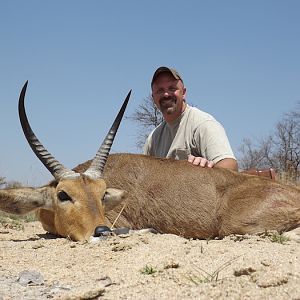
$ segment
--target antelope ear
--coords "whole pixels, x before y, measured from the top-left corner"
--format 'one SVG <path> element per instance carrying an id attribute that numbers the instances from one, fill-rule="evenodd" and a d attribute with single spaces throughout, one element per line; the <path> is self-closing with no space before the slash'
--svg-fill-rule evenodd
<path id="1" fill-rule="evenodd" d="M 104 196 L 102 201 L 105 207 L 106 212 L 107 211 L 112 210 L 112 209 L 123 201 L 124 201 L 127 195 L 127 192 L 124 190 L 117 189 L 113 188 L 107 188 L 107 189 Z"/>
<path id="2" fill-rule="evenodd" d="M 0 210 L 4 211 L 8 213 L 20 215 L 28 213 L 35 210 L 39 208 L 44 208 L 52 211 L 52 206 L 51 187 L 42 187 L 40 188 L 20 188 L 8 189 L 0 190 Z"/>

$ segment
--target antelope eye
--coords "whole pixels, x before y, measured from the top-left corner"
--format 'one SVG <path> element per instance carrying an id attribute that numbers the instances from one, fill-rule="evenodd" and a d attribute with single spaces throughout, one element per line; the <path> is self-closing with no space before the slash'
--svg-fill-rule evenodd
<path id="1" fill-rule="evenodd" d="M 72 201 L 71 197 L 65 192 L 63 191 L 59 191 L 57 195 L 58 199 L 61 201 Z"/>

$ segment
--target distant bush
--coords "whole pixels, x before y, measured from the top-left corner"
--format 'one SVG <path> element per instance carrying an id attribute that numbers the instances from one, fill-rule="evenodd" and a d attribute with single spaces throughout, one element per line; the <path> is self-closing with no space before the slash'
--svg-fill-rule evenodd
<path id="1" fill-rule="evenodd" d="M 0 177 L 0 188 L 18 188 L 23 186 L 20 182 L 16 181 L 7 181 L 5 177 Z"/>
<path id="2" fill-rule="evenodd" d="M 16 181 L 10 181 L 5 183 L 5 188 L 18 188 L 23 186 L 20 182 Z"/>
<path id="3" fill-rule="evenodd" d="M 0 226 L 4 227 L 13 228 L 19 228 L 23 227 L 18 223 L 21 222 L 30 222 L 35 221 L 37 220 L 35 214 L 36 213 L 31 213 L 24 215 L 16 215 L 10 214 L 0 211 Z M 11 181 L 7 182 L 5 177 L 0 177 L 0 188 L 4 188 L 8 189 L 11 188 L 17 188 L 22 187 L 22 183 L 15 181 Z"/>
<path id="4" fill-rule="evenodd" d="M 243 143 L 240 148 L 240 151 L 242 155 L 239 160 L 239 165 L 242 169 L 259 168 L 267 168 L 271 167 L 276 170 L 279 178 L 285 181 L 300 182 L 300 104 L 299 102 L 297 108 L 293 111 L 284 114 L 280 121 L 276 125 L 273 131 L 267 137 L 263 138 L 256 142 L 250 139 L 244 139 Z"/>
<path id="5" fill-rule="evenodd" d="M 5 177 L 0 177 L 0 187 L 5 184 L 6 184 Z"/>

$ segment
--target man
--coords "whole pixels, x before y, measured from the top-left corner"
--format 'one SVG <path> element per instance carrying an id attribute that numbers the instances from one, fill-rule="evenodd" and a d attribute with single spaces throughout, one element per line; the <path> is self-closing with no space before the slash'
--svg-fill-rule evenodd
<path id="1" fill-rule="evenodd" d="M 186 90 L 182 78 L 178 72 L 174 69 L 166 67 L 159 67 L 154 73 L 151 84 L 152 96 L 155 104 L 163 115 L 164 121 L 153 130 L 147 139 L 144 149 L 144 154 L 154 156 L 181 159 L 186 159 L 194 165 L 202 167 L 220 167 L 234 170 L 238 170 L 237 162 L 235 158 L 224 129 L 220 123 L 215 120 L 212 116 L 194 107 L 189 106 L 186 102 Z"/>

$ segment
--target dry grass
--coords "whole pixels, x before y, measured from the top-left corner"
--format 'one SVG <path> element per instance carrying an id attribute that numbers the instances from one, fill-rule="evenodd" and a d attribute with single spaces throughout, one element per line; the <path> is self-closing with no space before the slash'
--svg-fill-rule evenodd
<path id="1" fill-rule="evenodd" d="M 3 212 L 0 211 L 0 226 L 6 228 L 11 228 L 19 230 L 23 230 L 24 226 L 23 223 L 26 222 L 32 222 L 37 220 L 35 215 L 34 213 L 30 213 L 25 215 L 19 216 L 21 215 L 16 215 L 10 214 Z"/>
<path id="2" fill-rule="evenodd" d="M 293 185 L 300 186 L 300 183 L 298 174 L 294 174 L 294 172 L 285 172 L 281 171 L 276 173 L 276 180 L 277 180 L 286 184 L 291 184 Z"/>

